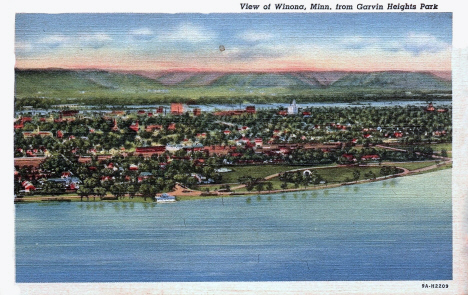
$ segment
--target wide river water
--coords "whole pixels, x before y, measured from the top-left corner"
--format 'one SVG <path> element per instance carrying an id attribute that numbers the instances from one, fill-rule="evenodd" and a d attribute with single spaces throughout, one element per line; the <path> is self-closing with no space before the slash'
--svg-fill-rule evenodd
<path id="1" fill-rule="evenodd" d="M 170 204 L 89 202 L 16 204 L 16 270 L 17 282 L 128 282 L 193 281 L 301 281 L 352 280 L 452 280 L 452 224 L 451 169 L 426 174 L 386 180 L 378 182 L 322 190 L 280 194 L 182 201 Z"/>

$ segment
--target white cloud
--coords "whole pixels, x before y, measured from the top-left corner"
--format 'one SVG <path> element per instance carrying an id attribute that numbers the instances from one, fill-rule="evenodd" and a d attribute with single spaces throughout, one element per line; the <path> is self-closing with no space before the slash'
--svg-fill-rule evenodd
<path id="1" fill-rule="evenodd" d="M 216 34 L 200 26 L 195 25 L 190 23 L 183 23 L 174 29 L 163 33 L 159 36 L 161 41 L 176 42 L 198 43 L 207 42 L 212 40 L 216 38 Z"/>
<path id="2" fill-rule="evenodd" d="M 39 45 L 46 46 L 50 48 L 55 48 L 63 46 L 67 44 L 70 40 L 70 38 L 66 36 L 62 35 L 49 35 L 51 36 L 47 36 L 39 40 Z"/>
<path id="3" fill-rule="evenodd" d="M 28 53 L 32 51 L 33 47 L 31 43 L 27 42 L 22 42 L 20 41 L 15 43 L 15 52 L 18 53 Z"/>
<path id="4" fill-rule="evenodd" d="M 362 49 L 371 47 L 375 47 L 376 44 L 379 44 L 379 40 L 376 39 L 371 37 L 353 36 L 349 36 L 351 37 L 346 37 L 342 39 L 340 43 L 342 47 L 343 47 L 347 49 Z"/>
<path id="5" fill-rule="evenodd" d="M 403 49 L 412 53 L 418 55 L 424 52 L 434 53 L 439 52 L 445 50 L 451 46 L 447 43 L 440 40 L 434 36 L 427 34 L 409 33 L 404 40 L 402 46 Z"/>
<path id="6" fill-rule="evenodd" d="M 78 39 L 76 40 L 78 41 L 80 46 L 89 47 L 96 49 L 99 48 L 106 46 L 112 39 L 110 36 L 104 33 L 94 33 L 96 34 L 84 35 L 80 35 Z"/>
<path id="7" fill-rule="evenodd" d="M 253 42 L 268 41 L 273 39 L 274 37 L 274 35 L 270 33 L 265 32 L 247 31 L 237 35 L 238 38 L 245 41 L 249 42 Z"/>
<path id="8" fill-rule="evenodd" d="M 385 38 L 361 37 L 359 36 L 347 37 L 341 40 L 340 45 L 346 49 L 355 50 L 380 50 L 390 52 L 408 52 L 414 55 L 418 55 L 422 53 L 435 53 L 443 51 L 451 47 L 449 43 L 444 42 L 432 35 L 420 33 L 408 33 L 405 37 Z"/>
<path id="9" fill-rule="evenodd" d="M 113 40 L 108 34 L 104 33 L 94 33 L 92 34 L 81 34 L 77 36 L 57 35 L 53 35 L 47 36 L 39 40 L 36 44 L 40 47 L 47 47 L 51 49 L 60 48 L 65 48 L 80 47 L 97 49 L 105 46 Z"/>
<path id="10" fill-rule="evenodd" d="M 130 35 L 131 35 L 133 39 L 140 40 L 150 40 L 154 37 L 154 33 L 151 29 L 147 28 L 138 28 L 140 29 L 135 29 L 130 31 Z"/>

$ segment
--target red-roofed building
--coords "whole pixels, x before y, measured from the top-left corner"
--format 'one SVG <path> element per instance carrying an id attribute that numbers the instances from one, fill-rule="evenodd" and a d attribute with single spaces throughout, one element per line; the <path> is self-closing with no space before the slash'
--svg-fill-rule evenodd
<path id="1" fill-rule="evenodd" d="M 352 162 L 350 161 L 355 161 L 354 155 L 352 154 L 343 154 L 342 157 L 347 161 Z"/>
<path id="2" fill-rule="evenodd" d="M 375 160 L 379 160 L 380 158 L 380 156 L 373 154 L 371 155 L 365 155 L 361 157 L 361 160 L 366 161 Z"/>
<path id="3" fill-rule="evenodd" d="M 263 139 L 261 138 L 255 138 L 255 144 L 258 148 L 259 147 L 263 146 Z"/>
<path id="4" fill-rule="evenodd" d="M 171 114 L 176 115 L 180 115 L 184 113 L 185 112 L 185 108 L 184 104 L 180 103 L 171 103 Z"/>
<path id="5" fill-rule="evenodd" d="M 152 132 L 156 130 L 162 130 L 163 128 L 163 126 L 161 125 L 147 125 L 145 129 L 145 131 L 150 132 Z"/>
<path id="6" fill-rule="evenodd" d="M 137 132 L 139 131 L 139 122 L 137 121 L 133 123 L 132 123 L 129 128 L 131 130 Z"/>
<path id="7" fill-rule="evenodd" d="M 170 123 L 167 128 L 167 130 L 175 130 L 176 128 L 176 124 L 174 123 Z"/>
<path id="8" fill-rule="evenodd" d="M 250 114 L 254 114 L 256 113 L 256 109 L 255 106 L 247 106 L 246 108 L 246 112 Z"/>
<path id="9" fill-rule="evenodd" d="M 195 108 L 193 111 L 193 115 L 196 116 L 202 115 L 201 114 L 201 109 L 199 108 Z"/>
<path id="10" fill-rule="evenodd" d="M 114 118 L 113 123 L 113 127 L 111 128 L 112 132 L 113 130 L 114 132 L 119 130 L 117 123 L 117 122 Z"/>
<path id="11" fill-rule="evenodd" d="M 136 147 L 136 153 L 141 154 L 161 154 L 165 152 L 166 150 L 166 146 L 162 145 L 157 146 L 140 147 Z"/>
<path id="12" fill-rule="evenodd" d="M 425 110 L 428 112 L 432 112 L 435 111 L 435 108 L 432 103 L 429 103 L 429 104 L 426 108 Z"/>
<path id="13" fill-rule="evenodd" d="M 35 186 L 30 182 L 28 181 L 23 181 L 22 184 L 23 187 L 26 192 L 28 192 L 36 190 Z"/>
<path id="14" fill-rule="evenodd" d="M 53 136 L 52 132 L 48 131 L 40 131 L 39 128 L 37 130 L 29 132 L 23 132 L 23 136 L 26 138 L 34 137 L 37 136 L 44 137 Z"/>

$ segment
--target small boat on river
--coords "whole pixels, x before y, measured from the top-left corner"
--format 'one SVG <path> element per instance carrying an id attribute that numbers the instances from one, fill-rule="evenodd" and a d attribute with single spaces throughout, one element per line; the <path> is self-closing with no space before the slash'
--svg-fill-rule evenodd
<path id="1" fill-rule="evenodd" d="M 166 193 L 164 193 L 156 197 L 156 202 L 161 203 L 167 203 L 174 202 L 176 201 L 176 197 L 168 194 Z"/>

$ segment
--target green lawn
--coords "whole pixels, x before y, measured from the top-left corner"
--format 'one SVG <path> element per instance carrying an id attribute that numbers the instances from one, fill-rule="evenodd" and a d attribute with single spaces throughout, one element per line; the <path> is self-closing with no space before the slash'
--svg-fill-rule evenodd
<path id="1" fill-rule="evenodd" d="M 430 144 L 430 146 L 433 150 L 434 151 L 440 152 L 443 148 L 444 149 L 447 151 L 452 151 L 452 143 L 441 143 L 439 144 Z"/>
<path id="2" fill-rule="evenodd" d="M 281 172 L 289 171 L 290 170 L 307 168 L 307 166 L 278 165 L 256 165 L 252 166 L 240 166 L 228 167 L 234 171 L 222 174 L 222 183 L 238 183 L 238 178 L 242 176 L 250 176 L 254 178 L 263 178 L 270 175 Z"/>
<path id="3" fill-rule="evenodd" d="M 360 176 L 358 180 L 370 179 L 364 175 L 370 171 L 372 171 L 378 178 L 380 175 L 380 171 L 381 167 L 333 167 L 328 169 L 323 169 L 317 170 L 320 176 L 329 183 L 333 183 L 346 182 L 346 180 L 353 180 L 353 173 L 356 169 L 360 172 Z"/>
<path id="4" fill-rule="evenodd" d="M 414 170 L 426 167 L 431 166 L 436 164 L 436 161 L 426 161 L 422 162 L 414 162 L 402 163 L 398 163 L 397 166 L 405 168 L 411 171 Z"/>

